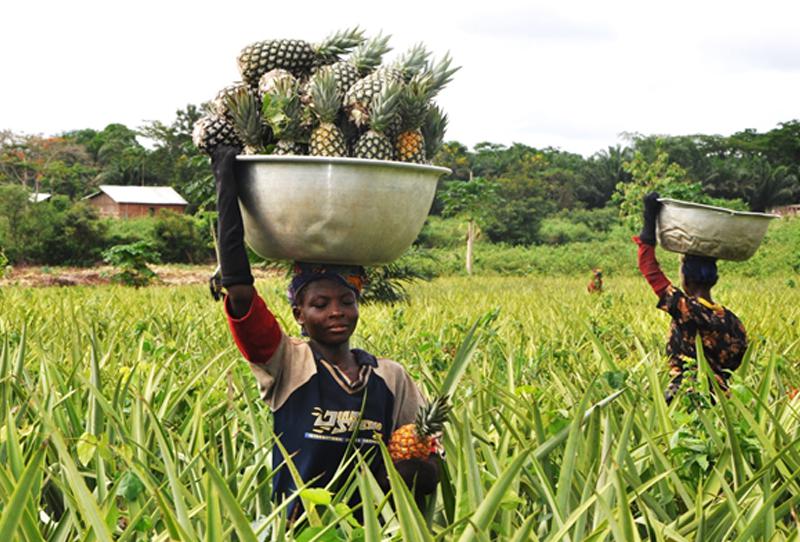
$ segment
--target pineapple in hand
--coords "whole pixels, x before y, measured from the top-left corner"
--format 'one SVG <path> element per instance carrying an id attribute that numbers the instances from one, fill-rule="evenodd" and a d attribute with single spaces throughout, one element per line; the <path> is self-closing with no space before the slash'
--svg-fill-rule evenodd
<path id="1" fill-rule="evenodd" d="M 441 448 L 439 440 L 451 408 L 448 396 L 438 396 L 427 405 L 421 407 L 417 415 L 415 423 L 403 425 L 392 433 L 388 446 L 389 454 L 394 462 L 412 459 L 427 460 L 430 455 L 439 452 Z"/>

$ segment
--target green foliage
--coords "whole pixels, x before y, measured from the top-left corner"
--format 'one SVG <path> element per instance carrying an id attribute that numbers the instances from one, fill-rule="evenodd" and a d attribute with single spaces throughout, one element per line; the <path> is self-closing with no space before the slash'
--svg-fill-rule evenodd
<path id="1" fill-rule="evenodd" d="M 4 278 L 9 275 L 12 270 L 9 259 L 6 256 L 3 250 L 2 246 L 0 246 L 0 279 Z"/>
<path id="2" fill-rule="evenodd" d="M 466 236 L 466 229 L 464 223 L 457 219 L 451 218 L 447 219 L 434 215 L 429 215 L 423 227 L 414 244 L 419 247 L 428 248 L 458 247 L 462 245 Z"/>
<path id="3" fill-rule="evenodd" d="M 157 278 L 157 274 L 149 268 L 148 263 L 155 263 L 159 261 L 159 254 L 149 242 L 139 241 L 132 244 L 114 246 L 104 251 L 103 256 L 105 262 L 115 267 L 116 271 L 111 280 L 122 285 L 138 287 L 146 286 Z"/>
<path id="4" fill-rule="evenodd" d="M 143 216 L 122 220 L 114 218 L 105 219 L 107 226 L 107 237 L 106 241 L 108 246 L 127 244 L 133 243 L 137 241 L 154 241 L 154 232 L 156 220 L 156 216 Z"/>
<path id="5" fill-rule="evenodd" d="M 95 209 L 85 202 L 71 203 L 63 196 L 54 196 L 50 201 L 31 206 L 29 237 L 36 240 L 30 245 L 31 259 L 39 263 L 54 265 L 72 265 L 85 266 L 94 264 L 101 259 L 101 252 L 105 244 L 106 223 L 100 220 Z"/>
<path id="6" fill-rule="evenodd" d="M 497 201 L 497 184 L 483 178 L 475 178 L 468 181 L 453 181 L 446 184 L 441 196 L 443 207 L 442 215 L 446 217 L 457 217 L 467 221 L 473 221 L 479 223 L 483 223 L 488 219 L 490 206 Z"/>
<path id="7" fill-rule="evenodd" d="M 397 261 L 389 264 L 367 268 L 367 282 L 361 300 L 365 304 L 374 303 L 392 304 L 408 301 L 408 286 L 418 281 L 430 280 L 431 276 L 422 270 L 402 261 Z"/>
<path id="8" fill-rule="evenodd" d="M 672 197 L 677 192 L 681 192 L 685 196 L 677 199 L 686 199 L 692 200 L 702 192 L 700 185 L 689 181 L 685 169 L 675 163 L 670 163 L 668 154 L 664 152 L 658 153 L 653 162 L 648 161 L 641 151 L 637 151 L 631 161 L 626 163 L 625 168 L 632 176 L 631 182 L 618 184 L 612 200 L 619 207 L 621 219 L 633 231 L 640 225 L 642 212 L 642 201 L 644 196 L 651 191 L 658 191 L 662 197 Z"/>
<path id="9" fill-rule="evenodd" d="M 668 153 L 662 151 L 658 153 L 654 161 L 648 161 L 642 152 L 637 151 L 631 161 L 625 164 L 625 168 L 632 176 L 631 182 L 617 184 L 617 190 L 612 197 L 612 202 L 619 206 L 622 222 L 633 231 L 641 224 L 642 201 L 647 192 L 656 191 L 661 195 L 659 196 L 740 210 L 747 208 L 742 201 L 715 198 L 705 193 L 701 183 L 693 181 L 689 178 L 685 169 L 675 162 L 670 162 Z"/>
<path id="10" fill-rule="evenodd" d="M 580 241 L 554 245 L 518 246 L 484 243 L 476 254 L 475 262 L 475 273 L 482 275 L 585 275 L 588 282 L 593 267 L 603 268 L 607 286 L 613 287 L 612 276 L 639 276 L 635 246 L 631 240 L 631 234 L 625 227 L 617 226 L 608 231 L 599 233 L 594 241 L 584 242 Z M 729 277 L 794 277 L 800 279 L 800 218 L 784 218 L 771 224 L 761 246 L 752 258 L 743 262 L 718 261 L 721 283 Z M 453 248 L 431 248 L 408 252 L 403 258 L 409 264 L 435 277 L 461 275 L 463 264 L 461 249 Z M 658 248 L 658 258 L 664 271 L 674 280 L 678 280 L 678 255 Z M 555 223 L 567 225 L 562 218 Z"/>
<path id="11" fill-rule="evenodd" d="M 544 243 L 554 245 L 577 242 L 588 242 L 598 238 L 601 234 L 592 230 L 590 227 L 582 223 L 577 223 L 561 218 L 548 218 L 543 221 L 538 232 L 538 239 Z"/>
<path id="12" fill-rule="evenodd" d="M 154 247 L 159 254 L 162 262 L 179 263 L 191 263 L 210 262 L 214 257 L 213 242 L 210 238 L 210 231 L 207 223 L 190 215 L 182 214 L 167 210 L 162 210 L 156 215 L 153 225 L 152 235 Z"/>
<path id="13" fill-rule="evenodd" d="M 497 180 L 497 197 L 492 201 L 487 201 L 486 204 L 491 213 L 485 224 L 484 228 L 491 241 L 519 245 L 531 244 L 537 241 L 540 222 L 544 217 L 556 209 L 552 201 L 547 198 L 545 189 L 541 182 L 535 179 L 518 176 L 513 178 L 502 178 Z"/>
<path id="14" fill-rule="evenodd" d="M 31 263 L 51 265 L 91 265 L 99 261 L 101 251 L 105 244 L 106 224 L 98 218 L 96 211 L 84 202 L 72 204 L 66 196 L 53 196 L 48 202 L 30 203 L 29 193 L 24 187 L 9 185 L 0 185 L 0 240 L 11 263 Z"/>
<path id="15" fill-rule="evenodd" d="M 408 306 L 363 306 L 354 345 L 401 361 L 428 396 L 450 385 L 453 409 L 441 443 L 447 452 L 439 490 L 422 512 L 394 469 L 389 469 L 389 492 L 385 494 L 360 457 L 353 457 L 330 485 L 277 500 L 272 492 L 271 448 L 279 441 L 251 371 L 234 347 L 220 308 L 197 286 L 157 286 L 137 291 L 116 286 L 84 288 L 3 288 L 0 299 L 0 413 L 4 464 L 0 487 L 0 529 L 7 539 L 34 540 L 314 540 L 543 540 L 794 540 L 797 531 L 799 398 L 789 398 L 798 381 L 800 290 L 785 287 L 783 277 L 741 280 L 720 292 L 720 299 L 743 317 L 752 337 L 748 362 L 734 373 L 730 394 L 717 394 L 717 404 L 688 410 L 682 400 L 694 396 L 688 388 L 668 408 L 662 399 L 670 368 L 661 354 L 669 318 L 654 308 L 654 297 L 640 278 L 614 278 L 612 288 L 599 297 L 581 292 L 587 277 L 509 277 L 449 278 L 411 285 Z M 283 302 L 283 278 L 260 280 L 256 286 L 281 323 L 292 321 L 290 308 Z M 307 515 L 293 522 L 286 521 L 286 505 L 305 498 Z M 363 505 L 348 506 L 357 491 Z"/>

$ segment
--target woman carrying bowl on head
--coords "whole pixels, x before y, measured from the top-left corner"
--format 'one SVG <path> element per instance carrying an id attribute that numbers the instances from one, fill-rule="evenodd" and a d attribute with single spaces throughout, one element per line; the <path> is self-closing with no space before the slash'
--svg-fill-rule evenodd
<path id="1" fill-rule="evenodd" d="M 387 443 L 396 428 L 413 422 L 424 399 L 413 380 L 399 363 L 350 347 L 350 340 L 359 319 L 359 298 L 365 279 L 363 267 L 320 264 L 297 264 L 287 292 L 293 314 L 307 340 L 288 337 L 255 288 L 244 244 L 244 229 L 238 201 L 238 187 L 235 172 L 237 149 L 222 146 L 213 153 L 212 162 L 216 183 L 219 230 L 218 244 L 222 286 L 226 291 L 224 306 L 234 340 L 256 377 L 262 397 L 272 410 L 275 433 L 289 453 L 302 479 L 318 487 L 326 486 L 333 478 L 352 443 L 371 459 L 370 467 L 381 485 L 388 488 L 385 469 L 378 449 L 378 438 Z M 434 491 L 439 479 L 439 466 L 434 453 L 425 459 L 408 459 L 395 462 L 395 466 L 409 487 L 413 487 L 418 501 Z M 273 480 L 273 496 L 283 500 L 296 491 L 296 486 L 277 445 L 273 452 L 273 465 L 278 471 Z M 296 518 L 301 506 L 290 505 L 290 518 Z"/>
<path id="2" fill-rule="evenodd" d="M 672 319 L 666 351 L 669 358 L 671 381 L 665 393 L 665 400 L 669 404 L 680 388 L 686 372 L 691 367 L 697 367 L 696 337 L 699 333 L 702 342 L 704 357 L 713 371 L 716 380 L 722 390 L 727 392 L 727 382 L 733 371 L 739 367 L 747 347 L 746 331 L 739 318 L 728 309 L 712 300 L 711 290 L 718 280 L 716 259 L 702 256 L 686 255 L 681 258 L 681 289 L 674 286 L 661 270 L 655 256 L 656 234 L 656 220 L 661 207 L 658 193 L 652 192 L 644 197 L 643 227 L 640 234 L 632 239 L 638 244 L 638 263 L 640 270 L 659 299 L 656 307 L 670 314 Z"/>

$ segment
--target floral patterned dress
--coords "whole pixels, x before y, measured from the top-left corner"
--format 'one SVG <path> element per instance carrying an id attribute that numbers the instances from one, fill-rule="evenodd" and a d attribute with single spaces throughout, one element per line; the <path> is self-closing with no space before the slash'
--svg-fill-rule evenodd
<path id="1" fill-rule="evenodd" d="M 669 340 L 666 349 L 670 362 L 670 372 L 672 379 L 667 393 L 668 399 L 672 397 L 680 386 L 687 363 L 693 365 L 697 357 L 696 348 L 696 338 L 699 333 L 701 339 L 705 358 L 713 371 L 721 388 L 727 391 L 727 381 L 732 371 L 736 370 L 740 365 L 747 347 L 746 331 L 740 319 L 729 309 L 699 297 L 695 298 L 687 295 L 680 289 L 670 285 L 660 297 L 657 307 L 672 316 Z"/>

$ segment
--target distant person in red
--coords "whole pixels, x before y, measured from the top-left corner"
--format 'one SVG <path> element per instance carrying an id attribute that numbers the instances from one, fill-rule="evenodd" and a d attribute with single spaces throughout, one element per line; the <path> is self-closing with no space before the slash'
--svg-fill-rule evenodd
<path id="1" fill-rule="evenodd" d="M 708 257 L 688 255 L 683 257 L 681 267 L 682 289 L 675 287 L 661 270 L 655 256 L 656 234 L 656 221 L 661 205 L 658 194 L 652 191 L 644 199 L 643 227 L 641 233 L 632 239 L 638 244 L 638 266 L 659 299 L 656 307 L 666 312 L 672 317 L 669 339 L 666 350 L 669 357 L 671 381 L 664 395 L 669 405 L 681 386 L 687 366 L 696 366 L 696 337 L 699 332 L 702 341 L 704 355 L 722 390 L 728 390 L 727 382 L 732 372 L 739 367 L 747 347 L 745 327 L 735 314 L 712 299 L 711 290 L 718 280 L 716 260 Z"/>
<path id="2" fill-rule="evenodd" d="M 602 293 L 603 289 L 603 285 L 602 270 L 596 267 L 593 271 L 593 276 L 588 285 L 587 286 L 587 291 L 590 293 Z"/>

